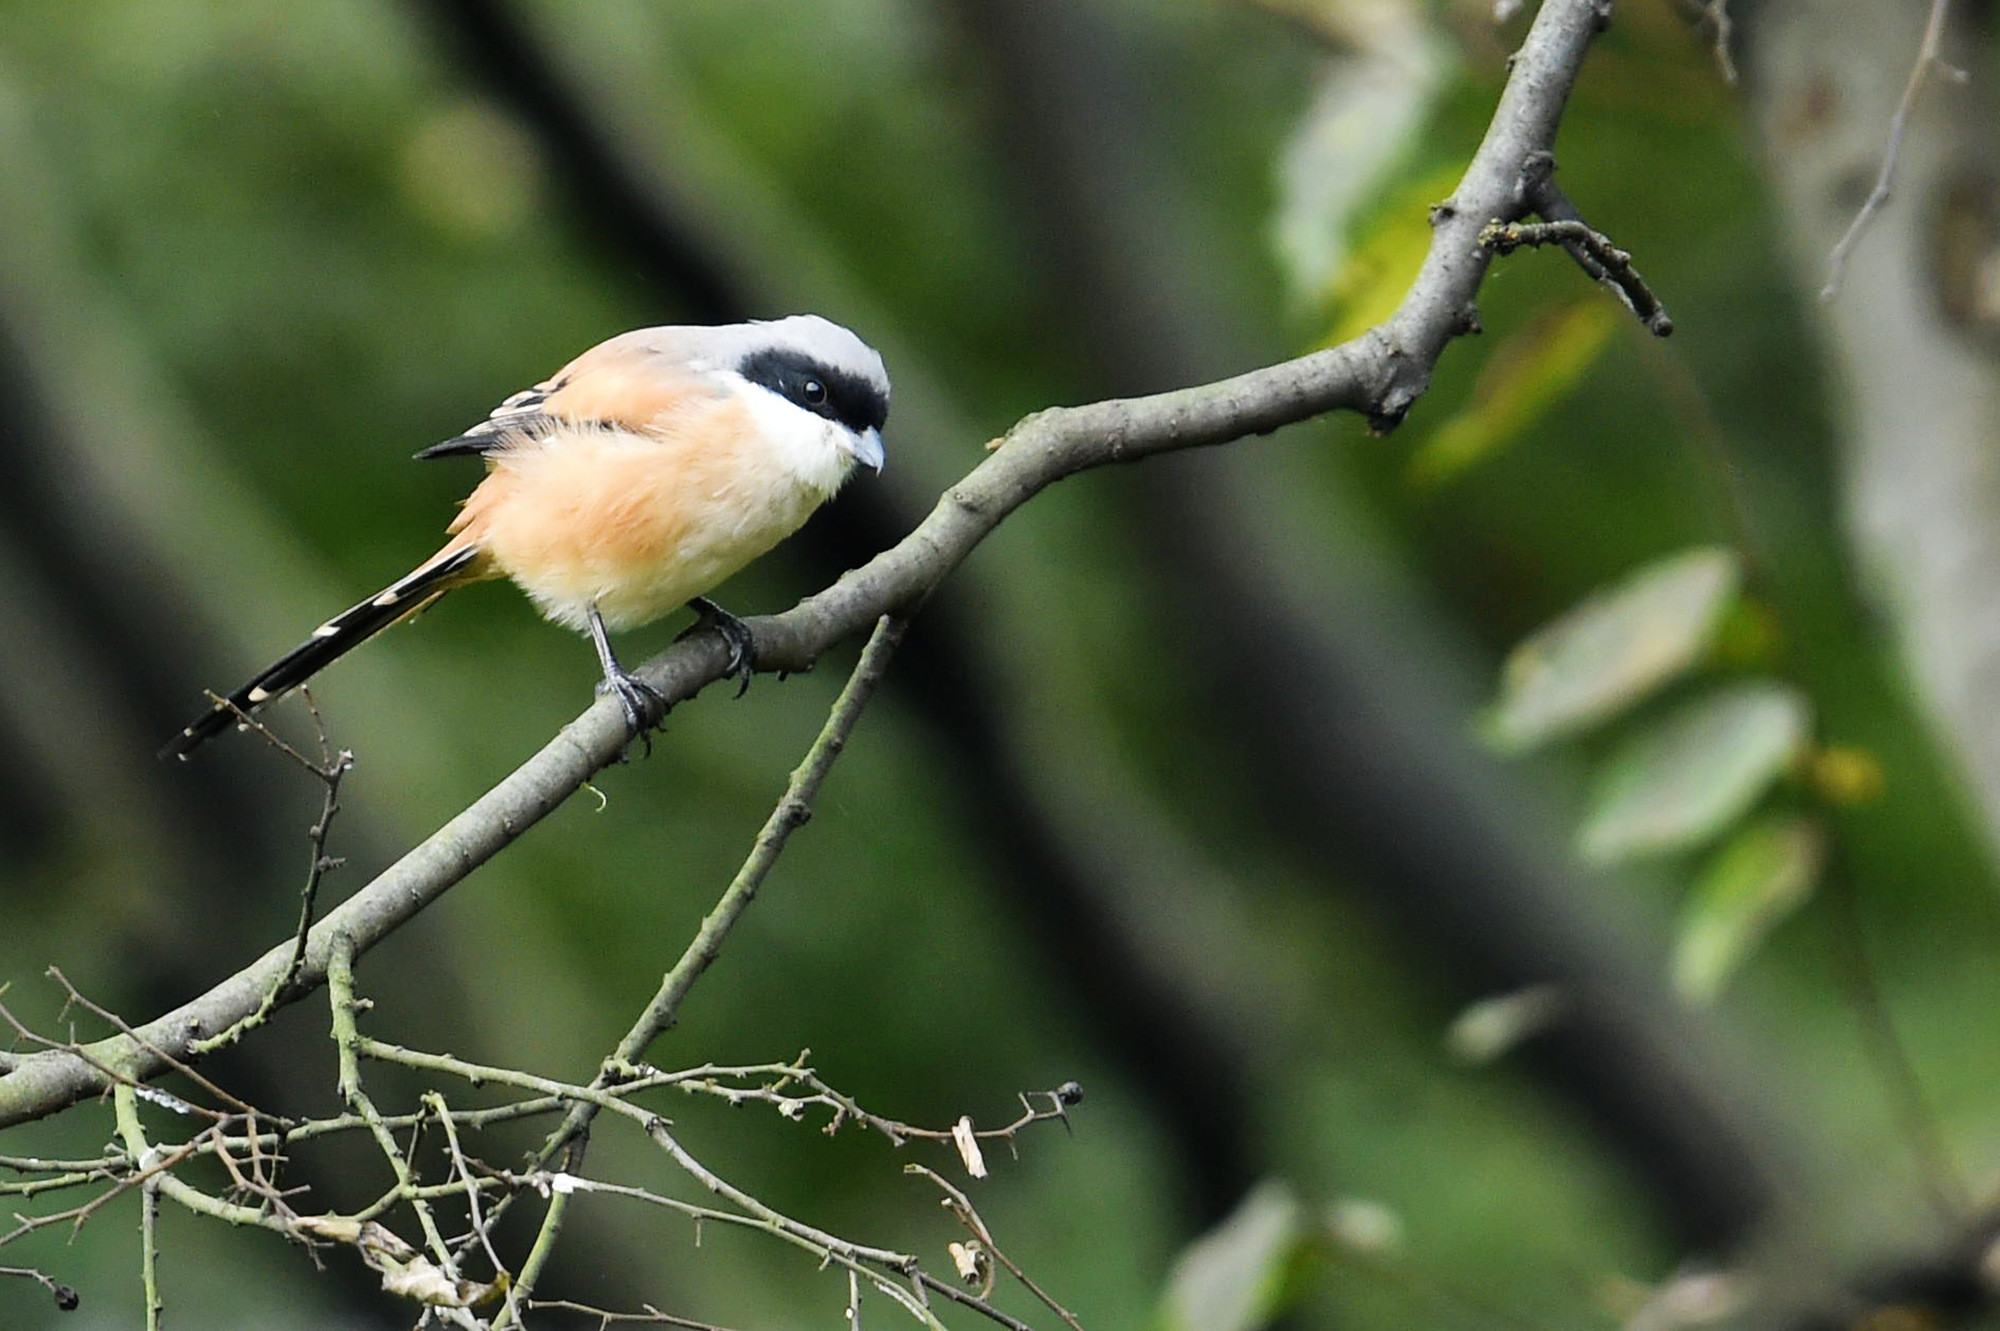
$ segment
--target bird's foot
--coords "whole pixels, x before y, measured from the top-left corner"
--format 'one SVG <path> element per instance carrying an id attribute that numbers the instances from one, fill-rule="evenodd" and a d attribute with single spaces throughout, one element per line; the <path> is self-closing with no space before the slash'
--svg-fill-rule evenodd
<path id="1" fill-rule="evenodd" d="M 756 649 L 754 635 L 746 623 L 706 597 L 695 597 L 688 603 L 697 615 L 697 622 L 680 636 L 685 637 L 704 628 L 714 628 L 731 648 L 726 674 L 737 679 L 739 686 L 734 696 L 740 698 L 746 693 L 755 670 Z"/>
<path id="2" fill-rule="evenodd" d="M 615 693 L 620 703 L 629 729 L 645 746 L 645 755 L 650 756 L 650 731 L 660 727 L 671 707 L 661 692 L 621 667 L 614 666 L 598 686 L 598 693 Z"/>

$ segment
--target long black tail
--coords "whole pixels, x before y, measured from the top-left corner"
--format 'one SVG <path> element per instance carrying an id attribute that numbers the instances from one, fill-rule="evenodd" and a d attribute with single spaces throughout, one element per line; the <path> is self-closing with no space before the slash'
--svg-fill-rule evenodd
<path id="1" fill-rule="evenodd" d="M 163 747 L 158 757 L 186 759 L 197 746 L 239 721 L 241 717 L 289 693 L 332 662 L 393 623 L 415 613 L 452 587 L 473 579 L 465 575 L 480 553 L 476 547 L 464 547 L 442 553 L 369 599 L 347 609 L 313 631 L 312 636 L 228 696 Z"/>

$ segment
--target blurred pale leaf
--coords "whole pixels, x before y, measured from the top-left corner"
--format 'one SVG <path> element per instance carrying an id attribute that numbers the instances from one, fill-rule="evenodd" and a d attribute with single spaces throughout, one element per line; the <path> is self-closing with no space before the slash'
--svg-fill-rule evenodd
<path id="1" fill-rule="evenodd" d="M 1616 715 L 1689 668 L 1701 656 L 1738 587 L 1741 569 L 1735 553 L 1723 547 L 1702 547 L 1650 563 L 1618 585 L 1596 594 L 1518 644 L 1504 667 L 1501 695 L 1485 720 L 1485 734 L 1497 747 L 1520 752 Z"/>
<path id="2" fill-rule="evenodd" d="M 1163 1308 L 1162 1325 L 1165 1331 L 1250 1331 L 1267 1323 L 1276 1312 L 1288 1267 L 1302 1240 L 1300 1204 L 1286 1184 L 1269 1179 L 1255 1187 L 1229 1216 L 1185 1249 L 1175 1263 Z"/>
<path id="3" fill-rule="evenodd" d="M 1544 1029 L 1560 1017 L 1565 1003 L 1561 991 L 1553 985 L 1536 985 L 1481 1000 L 1466 1007 L 1451 1023 L 1445 1034 L 1445 1047 L 1456 1060 L 1473 1065 L 1489 1064 Z"/>
<path id="4" fill-rule="evenodd" d="M 1436 488 L 1517 440 L 1571 390 L 1596 360 L 1625 313 L 1615 302 L 1595 296 L 1536 317 L 1524 330 L 1505 341 L 1484 364 L 1468 405 L 1438 426 L 1408 464 L 1410 481 L 1421 488 Z"/>
<path id="5" fill-rule="evenodd" d="M 1606 767 L 1591 812 L 1580 833 L 1580 851 L 1591 860 L 1605 864 L 1659 852 L 1691 848 L 1710 840 L 1746 811 L 1797 755 L 1807 739 L 1810 708 L 1799 692 L 1776 682 L 1756 681 L 1707 693 L 1650 725 L 1623 746 Z"/>
<path id="6" fill-rule="evenodd" d="M 1692 1002 L 1711 1002 L 1774 927 L 1811 896 L 1824 859 L 1824 834 L 1817 822 L 1799 816 L 1760 819 L 1738 832 L 1714 858 L 1685 900 L 1673 964 L 1675 989 Z"/>
<path id="7" fill-rule="evenodd" d="M 1327 1229 L 1336 1242 L 1357 1252 L 1376 1255 L 1392 1254 L 1402 1250 L 1405 1238 L 1405 1226 L 1399 1213 L 1387 1204 L 1371 1198 L 1345 1197 L 1334 1200 L 1327 1210 Z"/>
<path id="8" fill-rule="evenodd" d="M 1753 1288 L 1748 1278 L 1740 1273 L 1695 1268 L 1677 1272 L 1658 1288 L 1649 1291 L 1637 1307 L 1620 1319 L 1625 1331 L 1678 1331 L 1683 1328 L 1713 1325 L 1742 1312 L 1749 1302 Z"/>
<path id="9" fill-rule="evenodd" d="M 1279 157 L 1274 243 L 1295 295 L 1304 300 L 1317 299 L 1345 264 L 1353 222 L 1407 153 L 1426 118 L 1451 60 L 1451 47 L 1435 32 L 1429 7 L 1415 0 L 1264 0 L 1272 8 L 1325 34 L 1344 49 L 1325 64 L 1312 100 Z"/>

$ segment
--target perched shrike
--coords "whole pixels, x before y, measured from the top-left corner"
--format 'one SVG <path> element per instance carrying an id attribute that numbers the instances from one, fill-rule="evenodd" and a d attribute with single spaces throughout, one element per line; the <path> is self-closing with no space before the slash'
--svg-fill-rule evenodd
<path id="1" fill-rule="evenodd" d="M 815 315 L 730 325 L 646 328 L 616 336 L 583 353 L 553 377 L 504 401 L 484 422 L 416 454 L 419 459 L 477 453 L 488 473 L 467 498 L 441 551 L 387 588 L 325 622 L 310 637 L 182 731 L 160 754 L 182 757 L 256 708 L 286 694 L 352 648 L 460 585 L 510 577 L 550 620 L 590 635 L 604 673 L 603 689 L 615 692 L 635 733 L 658 694 L 619 665 L 606 636 L 691 605 L 730 640 L 732 672 L 748 682 L 754 646 L 746 626 L 701 596 L 796 530 L 861 463 L 880 471 L 890 386 L 880 355 L 847 329 Z"/>

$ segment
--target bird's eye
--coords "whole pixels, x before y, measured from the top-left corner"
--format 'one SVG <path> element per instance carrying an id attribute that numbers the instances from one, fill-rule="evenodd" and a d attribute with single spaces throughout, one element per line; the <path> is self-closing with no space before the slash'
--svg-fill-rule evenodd
<path id="1" fill-rule="evenodd" d="M 804 403 L 809 409 L 818 410 L 828 403 L 829 394 L 826 384 L 817 378 L 808 378 L 801 384 L 800 393 Z"/>

